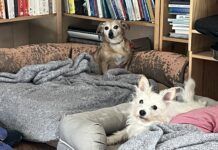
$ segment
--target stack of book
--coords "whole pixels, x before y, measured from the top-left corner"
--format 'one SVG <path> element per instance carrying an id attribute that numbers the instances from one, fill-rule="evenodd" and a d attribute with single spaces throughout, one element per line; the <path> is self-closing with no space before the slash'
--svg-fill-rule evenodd
<path id="1" fill-rule="evenodd" d="M 170 32 L 170 37 L 179 38 L 181 38 L 188 39 L 189 31 L 189 23 L 190 19 L 189 14 L 190 6 L 190 2 L 185 0 L 171 0 L 169 4 L 169 14 L 171 14 L 171 16 L 176 16 L 172 18 L 168 18 L 168 21 L 171 26 L 172 26 L 172 31 L 174 32 Z"/>
<path id="2" fill-rule="evenodd" d="M 155 0 L 86 0 L 85 4 L 88 16 L 93 16 L 101 18 L 108 18 L 124 20 L 136 21 L 137 20 L 144 20 L 150 22 L 154 22 L 155 16 L 154 10 L 155 6 Z M 78 4 L 77 0 L 65 0 L 65 12 L 67 13 L 74 14 L 78 12 L 77 9 L 81 6 L 82 6 L 80 1 L 80 4 Z"/>
<path id="3" fill-rule="evenodd" d="M 78 28 L 71 26 L 69 26 L 68 29 L 67 33 L 68 35 L 68 42 L 79 43 L 90 44 L 95 45 L 99 45 L 102 40 L 102 37 L 97 34 L 96 35 L 96 30 L 92 29 L 84 29 Z"/>
<path id="4" fill-rule="evenodd" d="M 49 14 L 56 13 L 56 0 L 0 0 L 0 18 L 3 19 L 11 19 L 16 17 L 25 16 L 29 16 L 44 15 Z"/>

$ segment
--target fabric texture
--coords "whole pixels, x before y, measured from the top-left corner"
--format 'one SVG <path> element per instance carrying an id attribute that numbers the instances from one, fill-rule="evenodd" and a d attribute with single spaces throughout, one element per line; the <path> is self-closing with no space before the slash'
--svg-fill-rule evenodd
<path id="1" fill-rule="evenodd" d="M 187 75 L 188 67 L 187 69 L 188 61 L 187 57 L 183 56 L 183 55 L 170 52 L 164 52 L 158 51 L 152 50 L 154 51 L 143 52 L 139 52 L 135 53 L 130 64 L 129 71 L 136 73 L 141 73 L 145 75 L 146 77 L 151 78 L 169 87 L 173 86 L 178 83 L 184 83 L 184 79 Z"/>
<path id="2" fill-rule="evenodd" d="M 151 126 L 150 130 L 146 131 L 141 134 L 137 136 L 132 138 L 125 143 L 120 146 L 118 150 L 176 150 L 208 150 L 208 149 L 212 150 L 216 150 L 218 146 L 218 134 L 213 133 L 209 133 L 207 134 L 203 132 L 202 132 L 195 127 L 191 125 L 177 124 L 178 125 L 157 124 L 159 125 L 155 125 Z"/>
<path id="3" fill-rule="evenodd" d="M 33 65 L 27 66 L 23 68 L 16 74 L 4 73 L 0 73 L 0 121 L 2 122 L 11 129 L 17 130 L 24 134 L 24 139 L 35 141 L 45 142 L 58 139 L 57 133 L 59 122 L 63 115 L 95 110 L 100 108 L 113 106 L 122 103 L 130 101 L 135 90 L 135 87 L 141 75 L 131 74 L 123 69 L 116 69 L 110 70 L 103 76 L 94 74 L 99 70 L 96 70 L 96 65 L 93 61 L 92 57 L 88 54 L 84 53 L 77 57 L 75 61 L 69 59 L 64 61 L 54 61 L 47 64 Z"/>
<path id="4" fill-rule="evenodd" d="M 217 105 L 215 106 L 214 106 L 203 108 L 198 109 L 194 110 L 191 111 L 186 113 L 180 114 L 174 117 L 171 121 L 171 123 L 178 124 L 191 124 L 197 127 L 201 130 L 208 133 L 214 132 L 212 133 L 218 133 L 218 105 Z"/>

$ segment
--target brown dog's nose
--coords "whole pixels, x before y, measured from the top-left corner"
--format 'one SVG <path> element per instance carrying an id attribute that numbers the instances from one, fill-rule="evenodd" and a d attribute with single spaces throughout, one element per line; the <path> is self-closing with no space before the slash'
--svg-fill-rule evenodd
<path id="1" fill-rule="evenodd" d="M 110 39 L 113 39 L 114 38 L 113 31 L 111 30 L 109 30 L 109 34 L 108 35 Z"/>

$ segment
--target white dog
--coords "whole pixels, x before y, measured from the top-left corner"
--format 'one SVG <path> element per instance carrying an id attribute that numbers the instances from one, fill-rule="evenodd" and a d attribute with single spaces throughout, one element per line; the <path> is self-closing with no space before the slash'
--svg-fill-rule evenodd
<path id="1" fill-rule="evenodd" d="M 194 95 L 195 83 L 193 79 L 189 79 L 185 84 L 185 88 L 176 87 L 161 91 L 159 94 L 153 92 L 150 87 L 147 78 L 143 77 L 140 79 L 138 87 L 136 87 L 136 94 L 133 100 L 131 105 L 130 114 L 127 121 L 127 127 L 124 129 L 115 133 L 107 138 L 107 144 L 110 145 L 120 142 L 124 141 L 143 132 L 143 131 L 148 130 L 151 125 L 158 123 L 167 123 L 175 116 L 181 113 L 187 112 L 194 109 L 205 107 L 206 103 L 204 102 L 198 102 L 194 100 Z M 183 98 L 183 102 L 176 101 L 175 98 L 179 95 Z"/>

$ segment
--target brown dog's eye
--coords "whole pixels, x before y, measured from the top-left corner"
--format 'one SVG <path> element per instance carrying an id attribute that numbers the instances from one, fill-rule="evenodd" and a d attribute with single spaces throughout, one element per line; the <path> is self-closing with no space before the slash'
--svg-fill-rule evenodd
<path id="1" fill-rule="evenodd" d="M 140 100 L 139 103 L 142 104 L 143 104 L 143 100 Z"/>
<path id="2" fill-rule="evenodd" d="M 116 25 L 112 28 L 117 29 L 118 29 L 118 25 Z"/>
<path id="3" fill-rule="evenodd" d="M 157 110 L 157 106 L 155 105 L 153 105 L 152 108 L 153 110 Z"/>
<path id="4" fill-rule="evenodd" d="M 108 30 L 109 28 L 110 27 L 105 27 L 105 30 Z"/>

